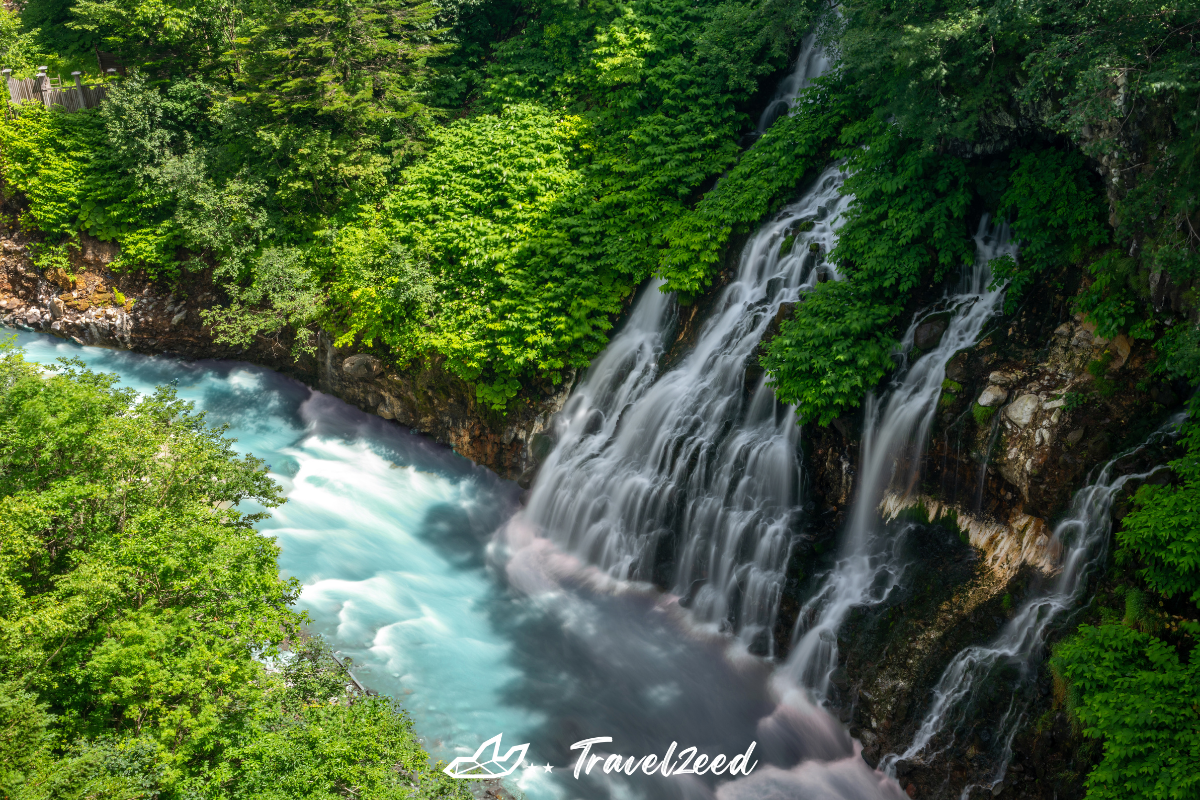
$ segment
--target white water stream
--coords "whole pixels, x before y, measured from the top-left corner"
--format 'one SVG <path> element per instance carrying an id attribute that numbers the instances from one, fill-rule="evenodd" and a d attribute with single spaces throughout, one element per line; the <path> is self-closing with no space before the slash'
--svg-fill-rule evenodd
<path id="1" fill-rule="evenodd" d="M 655 564 L 671 560 L 676 566 L 667 581 L 690 606 L 697 619 L 733 631 L 762 655 L 773 652 L 772 632 L 793 530 L 798 522 L 801 474 L 795 413 L 777 403 L 764 375 L 747 380 L 747 369 L 767 328 L 785 303 L 792 303 L 818 280 L 837 275 L 822 257 L 835 242 L 835 224 L 849 199 L 840 192 L 842 177 L 836 166 L 825 171 L 805 195 L 762 226 L 742 251 L 736 276 L 720 294 L 687 355 L 673 368 L 659 375 L 659 361 L 676 315 L 675 302 L 653 282 L 642 292 L 626 324 L 592 365 L 558 420 L 557 445 L 542 467 L 527 508 L 512 525 L 526 526 L 620 580 L 651 581 Z M 809 40 L 795 70 L 785 83 L 791 96 L 828 65 Z M 782 254 L 781 245 L 794 232 L 791 250 Z M 809 231 L 795 232 L 801 222 L 812 223 Z"/>
<path id="2" fill-rule="evenodd" d="M 1004 626 L 992 643 L 965 648 L 948 664 L 933 691 L 934 699 L 909 747 L 903 753 L 887 755 L 879 766 L 893 775 L 898 761 L 929 760 L 954 744 L 954 730 L 965 721 L 966 706 L 973 693 L 998 664 L 1015 664 L 1027 684 L 1043 652 L 1047 633 L 1063 614 L 1072 611 L 1082 599 L 1090 572 L 1104 561 L 1113 523 L 1111 512 L 1113 501 L 1128 483 L 1146 480 L 1162 466 L 1145 472 L 1120 474 L 1119 464 L 1143 449 L 1144 445 L 1111 460 L 1103 466 L 1094 482 L 1075 493 L 1068 515 L 1054 529 L 1051 548 L 1062 552 L 1058 575 L 1045 591 L 1028 600 Z M 999 762 L 989 783 L 964 787 L 962 796 L 965 800 L 975 788 L 989 789 L 1003 781 L 1012 755 L 1011 742 L 1021 723 L 1028 700 L 1014 696 L 1007 712 L 996 726 L 998 739 L 1003 743 Z M 1180 425 L 1184 415 L 1178 415 L 1152 436 L 1151 441 L 1164 438 Z M 947 733 L 936 745 L 934 739 Z"/>
<path id="3" fill-rule="evenodd" d="M 975 236 L 977 255 L 974 265 L 966 270 L 958 292 L 948 296 L 926 314 L 917 314 L 901 343 L 901 351 L 911 354 L 916 328 L 933 314 L 952 314 L 939 343 L 910 366 L 902 366 L 881 407 L 873 396 L 868 398 L 856 493 L 836 566 L 823 585 L 800 610 L 786 671 L 792 681 L 811 689 L 821 699 L 829 688 L 829 677 L 838 664 L 837 632 L 852 608 L 881 603 L 898 583 L 902 569 L 897 539 L 889 534 L 877 511 L 888 487 L 902 497 L 916 488 L 919 466 L 945 378 L 945 366 L 956 352 L 973 345 L 987 321 L 996 315 L 1004 289 L 989 290 L 991 279 L 990 261 L 1002 255 L 1016 255 L 1005 225 L 991 227 L 984 217 Z"/>

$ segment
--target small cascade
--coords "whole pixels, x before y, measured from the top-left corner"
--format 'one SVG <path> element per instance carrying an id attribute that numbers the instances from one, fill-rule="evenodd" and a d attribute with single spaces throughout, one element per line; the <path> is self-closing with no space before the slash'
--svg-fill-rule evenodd
<path id="1" fill-rule="evenodd" d="M 759 136 L 765 132 L 775 121 L 789 112 L 797 96 L 813 77 L 823 74 L 829 67 L 831 62 L 826 52 L 816 45 L 816 34 L 809 34 L 802 40 L 801 51 L 791 72 L 778 85 L 772 99 L 760 116 L 756 132 Z"/>
<path id="2" fill-rule="evenodd" d="M 618 578 L 666 583 L 690 604 L 696 617 L 739 633 L 746 644 L 765 654 L 772 650 L 771 633 L 793 532 L 798 522 L 801 473 L 794 411 L 777 403 L 764 375 L 747 372 L 763 334 L 786 303 L 792 303 L 821 276 L 837 274 L 821 257 L 834 243 L 836 222 L 849 199 L 841 194 L 842 173 L 831 167 L 802 199 L 784 209 L 746 244 L 735 279 L 721 293 L 691 352 L 664 375 L 656 372 L 674 302 L 653 286 L 639 299 L 627 325 L 593 364 L 559 417 L 556 447 L 543 465 L 523 518 L 562 547 Z M 675 565 L 669 575 L 655 574 L 665 562 Z M 812 222 L 810 230 L 798 231 L 798 222 Z M 785 253 L 782 246 L 789 235 L 796 237 Z"/>
<path id="3" fill-rule="evenodd" d="M 899 537 L 890 535 L 878 512 L 887 491 L 904 497 L 916 490 L 920 462 L 942 389 L 946 365 L 956 352 L 973 344 L 988 320 L 995 314 L 1003 295 L 1003 288 L 991 289 L 990 261 L 1005 254 L 1015 255 L 1016 245 L 1010 242 L 1006 224 L 991 225 L 984 217 L 975 236 L 977 255 L 973 267 L 967 270 L 959 290 L 913 320 L 902 342 L 902 353 L 912 352 L 916 328 L 933 314 L 952 315 L 939 343 L 910 366 L 902 367 L 881 410 L 874 397 L 868 397 L 859 482 L 836 566 L 818 591 L 801 608 L 785 673 L 791 681 L 810 689 L 818 699 L 826 696 L 830 677 L 838 662 L 836 634 L 852 608 L 882 602 L 897 584 L 903 567 L 899 558 Z"/>
<path id="4" fill-rule="evenodd" d="M 1139 473 L 1119 474 L 1118 465 L 1171 434 L 1183 420 L 1181 414 L 1159 429 L 1146 443 L 1107 462 L 1094 482 L 1075 494 L 1068 516 L 1054 528 L 1050 550 L 1061 552 L 1058 575 L 1046 592 L 1026 602 L 1007 623 L 993 642 L 985 646 L 971 646 L 958 653 L 944 671 L 933 692 L 934 700 L 911 744 L 903 753 L 887 755 L 879 767 L 894 775 L 896 762 L 921 758 L 927 761 L 953 744 L 953 730 L 964 721 L 965 708 L 974 690 L 999 664 L 1015 664 L 1025 685 L 1043 651 L 1046 635 L 1057 619 L 1080 603 L 1091 569 L 1104 561 L 1112 524 L 1111 510 L 1114 499 L 1130 481 L 1143 481 L 1162 467 Z M 1014 694 L 1008 710 L 998 724 L 998 739 L 1001 743 L 1000 761 L 987 790 L 1003 781 L 1011 756 L 1011 741 L 1022 720 L 1029 699 Z M 936 737 L 946 730 L 952 731 L 950 739 L 936 749 L 930 749 Z M 970 785 L 963 790 L 963 800 L 979 785 Z"/>
<path id="5" fill-rule="evenodd" d="M 973 508 L 977 514 L 981 511 L 986 488 L 988 467 L 1000 430 L 1001 414 L 993 414 L 991 427 L 987 439 L 986 448 L 983 453 L 978 474 L 976 495 Z"/>

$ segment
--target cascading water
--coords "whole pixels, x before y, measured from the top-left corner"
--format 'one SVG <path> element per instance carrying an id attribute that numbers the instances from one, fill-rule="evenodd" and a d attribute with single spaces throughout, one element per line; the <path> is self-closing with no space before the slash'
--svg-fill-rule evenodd
<path id="1" fill-rule="evenodd" d="M 879 766 L 892 774 L 897 762 L 925 756 L 926 761 L 953 744 L 953 736 L 935 751 L 928 750 L 938 735 L 963 723 L 965 701 L 998 664 L 1015 664 L 1025 679 L 1043 652 L 1046 635 L 1058 618 L 1078 605 L 1086 586 L 1088 573 L 1104 560 L 1112 525 L 1111 507 L 1114 499 L 1129 482 L 1145 480 L 1161 467 L 1138 473 L 1118 474 L 1118 465 L 1144 449 L 1149 444 L 1170 434 L 1183 421 L 1180 414 L 1151 436 L 1150 441 L 1105 463 L 1095 482 L 1076 492 L 1068 516 L 1055 527 L 1050 548 L 1062 550 L 1060 571 L 1048 590 L 1028 602 L 1007 622 L 992 644 L 965 648 L 948 664 L 933 691 L 934 699 L 909 747 L 903 753 L 887 755 Z M 1023 716 L 1023 707 L 1016 695 L 999 725 L 998 739 L 1002 744 L 999 762 L 987 789 L 1003 781 L 1011 755 L 1011 742 Z M 969 785 L 962 792 L 964 800 L 978 785 Z"/>
<path id="2" fill-rule="evenodd" d="M 760 115 L 756 133 L 762 135 L 775 121 L 789 112 L 797 96 L 813 77 L 823 74 L 830 67 L 830 61 L 826 52 L 816 44 L 816 34 L 810 34 L 802 40 L 801 52 L 793 70 L 777 87 L 771 101 Z"/>
<path id="3" fill-rule="evenodd" d="M 975 236 L 977 255 L 958 292 L 947 297 L 928 313 L 917 315 L 902 341 L 902 352 L 912 350 L 916 328 L 932 314 L 949 313 L 953 314 L 938 345 L 900 373 L 881 412 L 873 397 L 868 397 L 859 482 L 837 563 L 829 577 L 800 611 L 786 670 L 791 680 L 810 689 L 820 699 L 828 689 L 829 677 L 838 664 L 837 633 L 851 608 L 882 602 L 895 586 L 901 571 L 896 537 L 888 536 L 877 511 L 888 486 L 903 496 L 915 487 L 923 450 L 942 389 L 946 364 L 955 353 L 973 344 L 988 320 L 994 316 L 1003 295 L 1003 288 L 991 289 L 990 261 L 1002 255 L 1016 255 L 1005 225 L 990 226 L 985 216 Z"/>
<path id="4" fill-rule="evenodd" d="M 797 515 L 801 476 L 795 415 L 777 403 L 764 375 L 747 382 L 747 368 L 765 331 L 780 309 L 820 279 L 838 277 L 821 257 L 834 243 L 836 222 L 849 198 L 840 194 L 842 175 L 836 167 L 826 170 L 807 194 L 760 228 L 742 252 L 737 275 L 716 301 L 714 315 L 705 323 L 691 352 L 674 368 L 659 376 L 658 367 L 675 302 L 652 283 L 638 301 L 626 326 L 596 360 L 564 410 L 556 431 L 558 444 L 544 464 L 522 518 L 567 550 L 621 579 L 652 580 L 662 547 L 674 547 L 675 574 L 666 577 L 676 594 L 688 598 L 698 619 L 729 626 L 759 652 L 770 653 L 772 628 Z M 809 39 L 800 58 L 792 95 L 827 65 Z M 789 235 L 795 237 L 786 253 L 780 248 Z M 801 221 L 812 221 L 809 231 L 796 230 Z"/>

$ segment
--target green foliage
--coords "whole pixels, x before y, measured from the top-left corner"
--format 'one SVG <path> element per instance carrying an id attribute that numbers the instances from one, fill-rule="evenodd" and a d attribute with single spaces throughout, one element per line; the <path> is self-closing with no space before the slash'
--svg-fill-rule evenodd
<path id="1" fill-rule="evenodd" d="M 171 273 L 176 265 L 174 250 L 180 239 L 170 220 L 169 199 L 139 184 L 134 177 L 119 171 L 108 148 L 103 118 L 93 113 L 67 114 L 34 104 L 27 106 L 17 118 L 0 120 L 0 163 L 9 192 L 16 190 L 30 202 L 21 215 L 21 224 L 56 239 L 71 236 L 81 230 L 121 243 L 122 255 L 116 267 L 144 266 L 151 272 Z"/>
<path id="2" fill-rule="evenodd" d="M 35 73 L 36 67 L 45 62 L 40 60 L 46 57 L 40 53 L 37 29 L 24 29 L 19 13 L 5 8 L 0 10 L 0 63 L 5 68 L 13 70 L 13 76 L 26 77 Z"/>
<path id="3" fill-rule="evenodd" d="M 1086 395 L 1080 392 L 1069 392 L 1063 396 L 1064 404 L 1063 408 L 1067 411 L 1072 411 L 1082 407 L 1086 404 L 1087 400 Z"/>
<path id="4" fill-rule="evenodd" d="M 279 576 L 276 545 L 252 526 L 263 514 L 244 514 L 235 508 L 243 500 L 271 509 L 283 501 L 260 461 L 234 453 L 231 442 L 166 388 L 147 398 L 115 386 L 115 377 L 90 373 L 68 362 L 48 376 L 6 345 L 0 348 L 0 786 L 7 797 L 259 797 L 268 785 L 292 787 L 290 796 L 329 797 L 346 788 L 369 788 L 381 797 L 411 796 L 409 783 L 420 783 L 419 797 L 465 796 L 432 771 L 406 720 L 385 700 L 351 698 L 340 691 L 346 675 L 318 639 L 304 646 L 279 675 L 267 671 L 262 660 L 278 657 L 281 643 L 301 641 L 303 617 L 291 608 L 299 584 Z"/>
<path id="5" fill-rule="evenodd" d="M 295 332 L 292 356 L 298 356 L 301 352 L 312 354 L 316 349 L 316 332 L 309 329 L 315 324 L 323 310 L 322 298 L 315 284 L 314 277 L 306 262 L 304 253 L 294 248 L 266 248 L 255 263 L 251 284 L 247 288 L 232 284 L 226 288 L 231 296 L 229 305 L 200 310 L 202 320 L 213 328 L 215 342 L 246 348 L 254 339 L 272 337 L 278 344 L 280 336 L 288 326 Z"/>
<path id="6" fill-rule="evenodd" d="M 1116 534 L 1120 548 L 1117 553 L 1118 564 L 1139 564 L 1138 576 L 1153 590 L 1167 597 L 1183 596 L 1200 605 L 1200 426 L 1190 422 L 1184 438 L 1187 451 L 1183 457 L 1171 462 L 1170 466 L 1179 478 L 1178 485 L 1145 485 L 1138 490 L 1133 501 L 1135 508 L 1124 518 L 1122 529 Z"/>
<path id="7" fill-rule="evenodd" d="M 1119 624 L 1081 627 L 1078 633 L 1057 648 L 1052 659 L 1056 672 L 1065 678 L 1078 698 L 1072 709 L 1084 726 L 1084 735 L 1104 740 L 1104 759 L 1087 777 L 1088 800 L 1183 800 L 1200 792 L 1200 661 L 1193 652 L 1190 661 L 1182 659 L 1175 647 L 1154 636 Z"/>
<path id="8" fill-rule="evenodd" d="M 921 143 L 905 138 L 896 126 L 874 119 L 847 126 L 842 135 L 849 174 L 843 191 L 854 196 L 831 258 L 851 280 L 872 292 L 886 292 L 898 300 L 925 282 L 937 282 L 974 261 L 974 247 L 965 217 L 973 197 L 968 173 L 963 160 L 939 153 Z"/>
<path id="9" fill-rule="evenodd" d="M 1109 367 L 1113 359 L 1112 351 L 1105 351 L 1100 358 L 1091 361 L 1087 364 L 1086 371 L 1091 375 L 1098 394 L 1102 397 L 1108 397 L 1113 395 L 1117 388 L 1115 383 L 1107 377 Z"/>
<path id="10" fill-rule="evenodd" d="M 791 317 L 783 322 L 779 335 L 771 341 L 762 360 L 763 367 L 769 372 L 777 396 L 783 402 L 796 405 L 802 418 L 825 426 L 843 412 L 860 404 L 863 397 L 894 365 L 891 356 L 896 344 L 886 333 L 900 310 L 897 306 L 881 304 L 849 281 L 830 281 L 818 285 L 797 304 Z"/>
<path id="11" fill-rule="evenodd" d="M 1108 242 L 1109 232 L 1103 221 L 1100 197 L 1087 173 L 1083 156 L 1077 151 L 1064 152 L 1051 149 L 1017 152 L 1012 155 L 1012 170 L 997 213 L 1012 219 L 1012 233 L 1020 245 L 1020 262 L 998 261 L 993 265 L 993 286 L 1007 282 L 1006 309 L 1010 314 L 1038 274 L 1083 261 L 1088 250 Z"/>
<path id="12" fill-rule="evenodd" d="M 838 133 L 852 113 L 853 95 L 835 78 L 819 79 L 798 97 L 792 113 L 776 121 L 739 161 L 693 209 L 678 216 L 665 233 L 669 247 L 661 255 L 658 271 L 667 281 L 667 289 L 694 294 L 706 287 L 733 233 L 745 233 L 795 195 L 799 187 L 827 164 Z"/>
<path id="13" fill-rule="evenodd" d="M 829 255 L 847 280 L 820 284 L 782 325 L 780 335 L 769 343 L 763 363 L 781 401 L 797 405 L 801 417 L 824 425 L 847 410 L 856 407 L 892 366 L 896 321 L 911 292 L 922 284 L 943 280 L 951 271 L 969 264 L 975 255 L 965 219 L 972 197 L 966 166 L 960 159 L 940 155 L 920 143 L 905 139 L 893 125 L 870 120 L 848 123 L 840 133 L 849 174 L 843 189 L 855 196 L 844 216 L 837 246 Z"/>

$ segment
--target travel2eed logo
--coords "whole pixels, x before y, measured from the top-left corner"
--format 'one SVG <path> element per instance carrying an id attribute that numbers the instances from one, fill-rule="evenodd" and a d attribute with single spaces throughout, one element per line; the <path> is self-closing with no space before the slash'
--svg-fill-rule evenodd
<path id="1" fill-rule="evenodd" d="M 661 762 L 656 754 L 639 757 L 618 754 L 600 755 L 591 752 L 592 745 L 613 742 L 612 737 L 597 737 L 578 741 L 570 746 L 570 750 L 583 750 L 574 766 L 574 778 L 578 779 L 581 773 L 590 775 L 594 767 L 601 765 L 604 773 L 618 772 L 631 777 L 639 770 L 648 776 L 658 773 L 665 777 L 681 775 L 749 775 L 757 765 L 757 760 L 749 763 L 757 742 L 752 742 L 745 753 L 728 758 L 723 754 L 717 754 L 710 759 L 707 754 L 698 754 L 697 747 L 688 747 L 676 753 L 677 742 L 672 742 Z M 462 756 L 453 760 L 443 771 L 452 778 L 466 780 L 493 780 L 509 776 L 519 768 L 527 755 L 529 743 L 512 747 L 500 757 L 501 733 L 484 742 L 471 756 Z M 539 769 L 549 773 L 554 768 L 549 764 L 542 766 L 528 764 L 525 769 Z"/>

